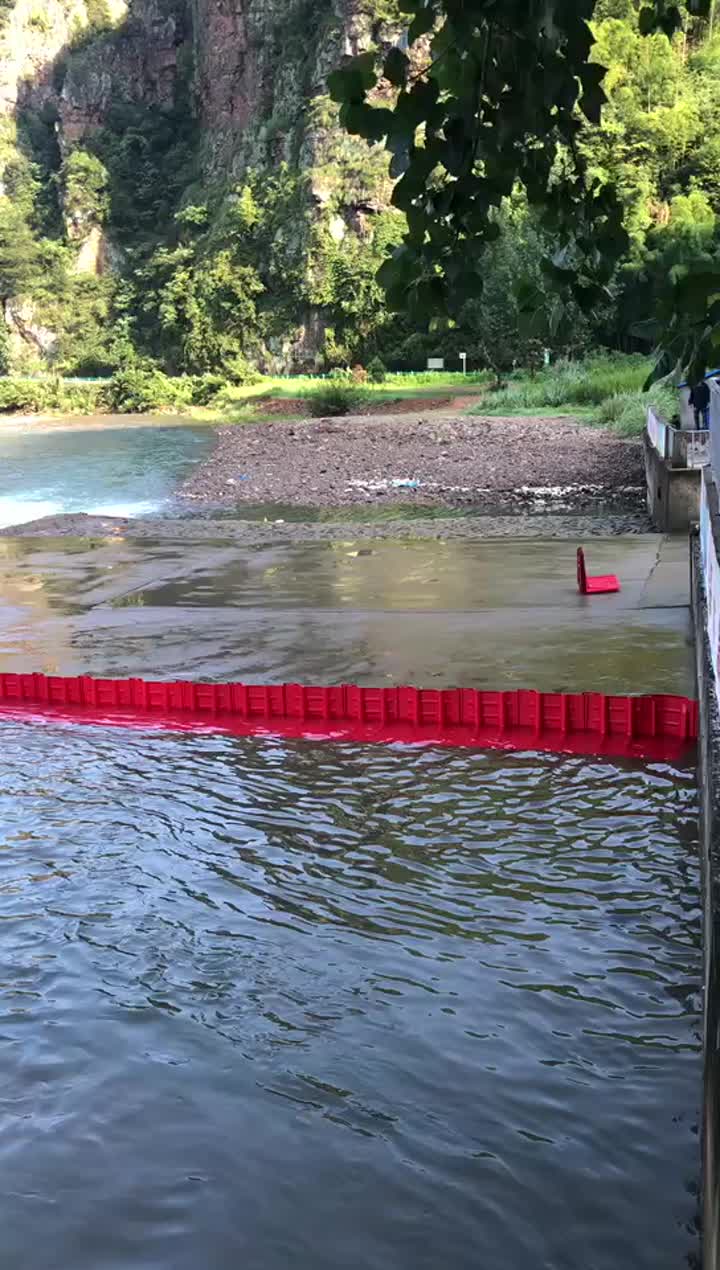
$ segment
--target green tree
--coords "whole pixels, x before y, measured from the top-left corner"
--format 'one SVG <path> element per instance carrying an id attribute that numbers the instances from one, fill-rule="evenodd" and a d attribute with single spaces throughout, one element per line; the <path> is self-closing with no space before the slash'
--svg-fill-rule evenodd
<path id="1" fill-rule="evenodd" d="M 607 69 L 596 57 L 593 0 L 506 0 L 501 9 L 493 0 L 473 0 L 459 7 L 448 0 L 403 0 L 403 8 L 410 16 L 406 51 L 397 45 L 357 56 L 329 78 L 330 95 L 341 104 L 341 121 L 350 132 L 383 144 L 391 155 L 391 170 L 398 178 L 392 201 L 407 214 L 408 228 L 403 244 L 380 273 L 391 305 L 423 312 L 452 312 L 483 289 L 480 268 L 484 247 L 501 232 L 495 212 L 519 183 L 556 243 L 544 266 L 549 281 L 587 310 L 606 300 L 616 267 L 629 248 L 622 201 L 606 167 L 582 147 L 588 124 L 598 127 L 607 97 L 603 85 Z M 651 140 L 659 146 L 658 166 L 674 153 L 686 154 L 699 130 L 699 115 L 692 100 L 683 93 L 669 38 L 689 21 L 690 14 L 708 15 L 711 0 L 691 0 L 682 9 L 664 0 L 638 7 L 604 2 L 599 12 L 607 44 L 615 41 L 616 62 L 626 65 L 634 57 L 635 88 L 644 98 L 640 119 L 618 119 L 618 128 L 633 123 L 633 144 L 647 157 Z M 622 84 L 613 86 L 622 104 Z"/>
<path id="2" fill-rule="evenodd" d="M 207 222 L 207 208 L 192 205 L 177 215 L 176 220 L 183 241 L 173 248 L 161 247 L 152 256 L 139 277 L 142 296 L 141 309 L 146 326 L 156 327 L 160 334 L 160 346 L 167 361 L 176 369 L 196 373 L 211 371 L 231 371 L 234 363 L 257 339 L 259 323 L 256 301 L 264 289 L 255 269 L 242 261 L 237 242 L 217 247 L 202 232 Z"/>
<path id="3" fill-rule="evenodd" d="M 17 207 L 7 196 L 1 196 L 0 201 L 0 301 L 5 306 L 10 299 L 29 290 L 36 276 L 38 264 L 38 247 L 31 230 L 21 208 Z"/>
<path id="4" fill-rule="evenodd" d="M 94 154 L 81 148 L 76 148 L 69 153 L 63 161 L 60 173 L 60 184 L 62 192 L 62 204 L 71 238 L 83 238 L 92 226 L 104 224 L 110 207 L 109 186 L 109 173 L 103 162 Z"/>

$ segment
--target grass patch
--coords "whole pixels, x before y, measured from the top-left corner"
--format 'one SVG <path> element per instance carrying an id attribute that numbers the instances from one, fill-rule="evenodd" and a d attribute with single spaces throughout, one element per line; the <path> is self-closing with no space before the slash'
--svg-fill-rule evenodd
<path id="1" fill-rule="evenodd" d="M 532 377 L 518 374 L 512 376 L 506 386 L 488 394 L 483 402 L 471 410 L 472 414 L 510 416 L 534 415 L 539 416 L 571 415 L 608 428 L 622 436 L 640 435 L 644 429 L 646 407 L 653 404 L 668 421 L 678 410 L 677 393 L 665 384 L 655 384 L 647 394 L 641 389 L 652 367 L 651 360 L 638 356 L 607 355 L 588 359 L 583 362 L 560 362 Z"/>
<path id="2" fill-rule="evenodd" d="M 506 386 L 490 395 L 487 403 L 510 414 L 516 409 L 557 408 L 564 406 L 597 406 L 609 397 L 620 393 L 640 391 L 652 365 L 646 358 L 613 356 L 593 358 L 583 362 L 559 362 L 531 377 L 527 375 L 511 377 Z"/>
<path id="3" fill-rule="evenodd" d="M 445 395 L 476 394 L 485 390 L 490 381 L 490 373 L 480 372 L 464 376 L 460 373 L 428 372 L 387 374 L 382 382 L 364 381 L 360 386 L 367 397 L 377 401 L 411 397 L 433 397 Z M 331 377 L 298 375 L 290 377 L 277 377 L 265 376 L 258 383 L 247 385 L 227 385 L 222 394 L 223 402 L 230 406 L 237 403 L 257 402 L 265 398 L 274 399 L 308 397 L 323 390 L 333 381 Z"/>
<path id="4" fill-rule="evenodd" d="M 593 421 L 608 428 L 619 435 L 627 437 L 641 435 L 645 427 L 647 406 L 653 406 L 662 417 L 669 422 L 678 411 L 677 391 L 662 384 L 656 384 L 646 393 L 640 391 L 615 393 L 604 400 L 593 413 Z"/>

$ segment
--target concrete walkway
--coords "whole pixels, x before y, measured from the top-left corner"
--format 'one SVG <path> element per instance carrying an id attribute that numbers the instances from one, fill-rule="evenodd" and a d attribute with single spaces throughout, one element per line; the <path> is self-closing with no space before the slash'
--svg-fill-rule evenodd
<path id="1" fill-rule="evenodd" d="M 564 540 L 392 541 L 293 544 L 249 549 L 225 542 L 0 539 L 0 665 L 3 669 L 159 677 L 377 683 L 412 682 L 422 686 L 535 687 L 539 689 L 694 692 L 689 638 L 687 538 L 635 535 L 591 542 L 586 548 L 590 573 L 617 572 L 623 588 L 619 595 L 580 597 L 575 586 L 575 545 Z"/>

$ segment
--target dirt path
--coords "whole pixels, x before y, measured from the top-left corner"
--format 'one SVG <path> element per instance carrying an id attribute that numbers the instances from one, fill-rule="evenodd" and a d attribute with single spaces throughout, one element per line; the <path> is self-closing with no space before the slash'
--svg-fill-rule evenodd
<path id="1" fill-rule="evenodd" d="M 619 439 L 612 434 L 564 419 L 459 417 L 425 412 L 395 416 L 386 414 L 315 420 L 283 420 L 221 429 L 215 453 L 197 469 L 180 491 L 180 497 L 195 506 L 210 505 L 241 508 L 243 503 L 269 502 L 318 507 L 397 503 L 449 506 L 468 505 L 487 511 L 497 509 L 499 495 L 524 499 L 530 487 L 561 492 L 566 487 L 584 487 L 595 499 L 605 493 L 617 499 L 620 493 L 645 487 L 641 443 Z"/>

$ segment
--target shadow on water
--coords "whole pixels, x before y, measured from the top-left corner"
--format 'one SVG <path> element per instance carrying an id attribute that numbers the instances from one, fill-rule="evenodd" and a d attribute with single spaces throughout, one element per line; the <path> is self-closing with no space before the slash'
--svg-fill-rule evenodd
<path id="1" fill-rule="evenodd" d="M 3 1237 L 8 1265 L 24 1265 L 31 1246 L 33 1268 L 220 1270 L 231 1264 L 334 1270 L 524 1269 L 529 1266 L 631 1270 L 682 1267 L 697 1252 L 696 1209 L 700 939 L 695 796 L 692 771 L 563 758 L 188 737 L 4 723 L 0 847 L 4 963 L 0 1004 L 6 1125 L 0 1147 L 8 1203 Z"/>

